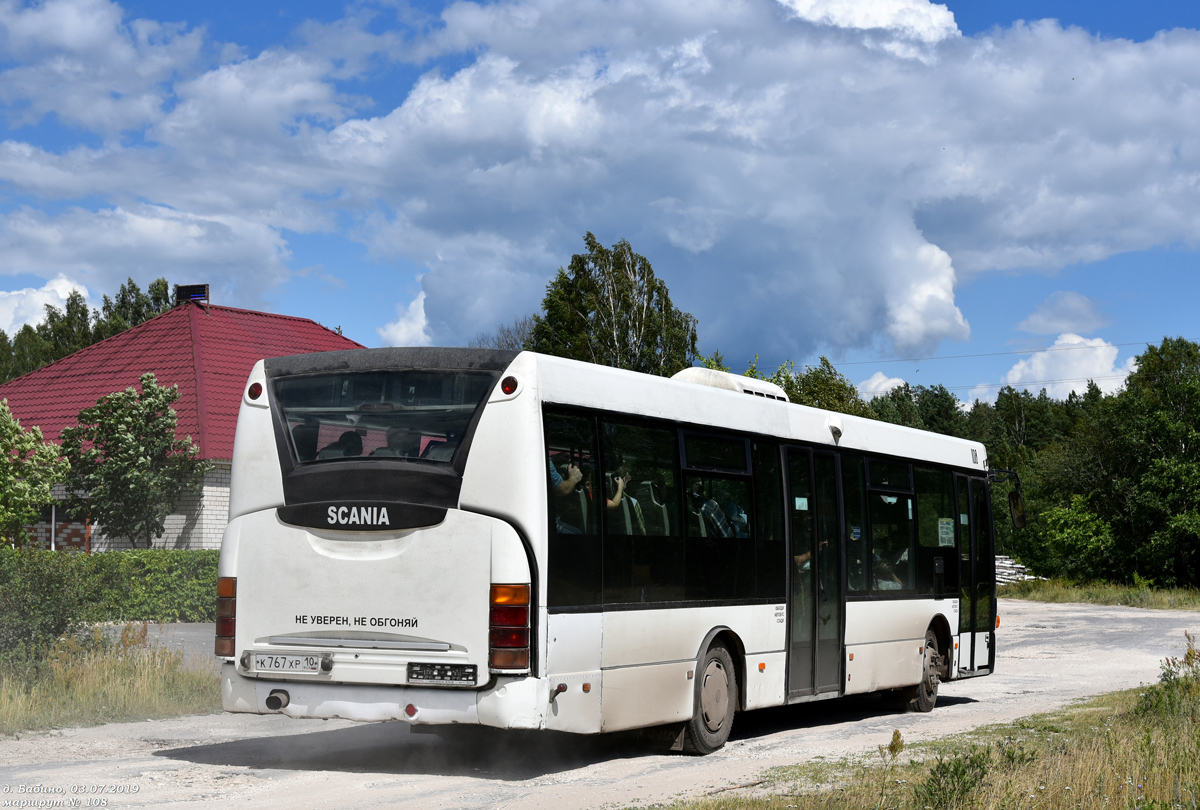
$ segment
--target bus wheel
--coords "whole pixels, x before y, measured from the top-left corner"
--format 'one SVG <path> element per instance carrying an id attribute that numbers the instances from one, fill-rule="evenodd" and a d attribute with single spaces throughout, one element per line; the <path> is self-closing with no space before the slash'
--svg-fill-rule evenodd
<path id="1" fill-rule="evenodd" d="M 931 628 L 926 635 L 924 645 L 921 683 L 900 692 L 907 711 L 927 712 L 932 711 L 936 703 L 940 678 L 941 659 L 939 654 L 937 636 Z"/>
<path id="2" fill-rule="evenodd" d="M 708 651 L 702 660 L 695 688 L 695 712 L 685 728 L 683 747 L 687 753 L 704 755 L 720 749 L 728 739 L 735 711 L 737 691 L 736 674 L 730 654 L 724 646 L 714 645 Z"/>

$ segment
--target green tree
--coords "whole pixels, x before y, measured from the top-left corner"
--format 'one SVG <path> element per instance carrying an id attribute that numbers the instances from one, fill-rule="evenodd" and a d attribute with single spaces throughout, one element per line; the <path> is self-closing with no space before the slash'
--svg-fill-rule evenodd
<path id="1" fill-rule="evenodd" d="M 924 429 L 946 435 L 960 437 L 964 436 L 966 431 L 966 416 L 962 409 L 960 400 L 942 384 L 931 386 L 917 386 L 915 393 L 917 407 Z"/>
<path id="2" fill-rule="evenodd" d="M 28 526 L 38 520 L 43 509 L 52 502 L 52 488 L 63 479 L 67 471 L 67 462 L 56 445 L 44 442 L 40 429 L 35 426 L 26 432 L 8 409 L 7 400 L 0 400 L 0 533 L 7 540 L 20 547 L 28 540 Z"/>
<path id="3" fill-rule="evenodd" d="M 103 296 L 101 309 L 97 316 L 94 330 L 97 341 L 127 330 L 171 309 L 172 305 L 172 290 L 165 277 L 151 282 L 145 294 L 131 277 L 125 283 L 121 285 L 117 294 L 111 300 L 108 295 Z"/>
<path id="4" fill-rule="evenodd" d="M 14 336 L 12 342 L 12 353 L 11 376 L 15 378 L 41 367 L 52 361 L 52 347 L 40 337 L 34 327 L 26 323 Z"/>
<path id="5" fill-rule="evenodd" d="M 919 410 L 915 390 L 907 383 L 902 383 L 883 394 L 873 397 L 869 403 L 870 407 L 882 421 L 919 429 L 926 429 Z"/>
<path id="6" fill-rule="evenodd" d="M 709 369 L 728 373 L 732 370 L 725 364 L 725 359 L 719 350 L 714 350 L 712 354 L 707 356 L 702 356 L 699 358 L 701 366 Z"/>
<path id="7" fill-rule="evenodd" d="M 140 391 L 131 388 L 104 396 L 94 406 L 80 412 L 77 425 L 66 428 L 62 434 L 63 452 L 72 465 L 65 481 L 68 492 L 67 508 L 74 516 L 99 522 L 107 536 L 125 538 L 149 547 L 163 534 L 165 517 L 175 510 L 182 496 L 199 490 L 210 465 L 198 459 L 199 448 L 188 438 L 176 439 L 177 416 L 171 406 L 178 398 L 178 387 L 160 387 L 154 375 L 148 372 L 140 377 Z"/>
<path id="8" fill-rule="evenodd" d="M 534 351 L 667 377 L 692 365 L 697 356 L 697 319 L 672 305 L 666 284 L 655 276 L 649 260 L 635 252 L 625 239 L 607 249 L 589 231 L 584 238 L 587 252 L 573 256 L 566 270 L 560 268 L 547 288 L 542 314 L 536 315 L 528 346 Z"/>
<path id="9" fill-rule="evenodd" d="M 1044 446 L 1037 445 L 1034 430 L 1027 430 L 1022 461 L 1034 531 L 1022 542 L 1021 559 L 1049 573 L 1060 569 L 1082 579 L 1114 578 L 1128 581 L 1138 577 L 1166 586 L 1200 586 L 1200 345 L 1176 337 L 1146 348 L 1123 390 L 1106 397 L 1093 385 L 1083 396 L 1053 405 L 1040 420 Z M 1071 550 L 1082 526 L 1087 532 L 1106 525 L 1112 536 L 1111 551 L 1104 562 L 1096 556 Z M 1041 404 L 1027 396 L 1019 403 L 1036 415 Z"/>
<path id="10" fill-rule="evenodd" d="M 39 336 L 49 347 L 49 362 L 62 358 L 94 342 L 92 328 L 92 315 L 82 294 L 78 290 L 72 289 L 62 309 L 49 304 L 45 305 L 45 318 L 36 328 Z"/>

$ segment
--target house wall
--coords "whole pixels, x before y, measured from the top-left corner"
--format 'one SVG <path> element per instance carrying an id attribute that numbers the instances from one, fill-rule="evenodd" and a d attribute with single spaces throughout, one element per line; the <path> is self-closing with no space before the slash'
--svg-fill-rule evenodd
<path id="1" fill-rule="evenodd" d="M 190 549 L 219 549 L 223 533 L 228 520 L 228 511 L 231 464 L 230 460 L 212 460 L 212 468 L 205 478 L 200 492 L 187 496 L 179 511 L 166 517 L 164 535 L 152 543 L 155 548 Z M 68 520 L 60 510 L 54 530 L 56 547 L 84 549 L 86 545 L 86 531 L 82 523 Z M 126 538 L 109 538 L 104 534 L 102 524 L 92 524 L 90 546 L 92 551 L 99 551 L 134 548 L 133 544 Z M 31 526 L 34 541 L 31 545 L 50 548 L 50 522 L 46 520 Z M 62 498 L 63 492 L 56 492 L 56 496 Z"/>

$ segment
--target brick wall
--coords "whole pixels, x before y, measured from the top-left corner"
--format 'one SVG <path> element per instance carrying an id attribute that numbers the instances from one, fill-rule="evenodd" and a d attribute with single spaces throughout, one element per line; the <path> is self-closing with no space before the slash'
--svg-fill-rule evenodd
<path id="1" fill-rule="evenodd" d="M 166 517 L 164 535 L 153 543 L 155 548 L 198 549 L 219 549 L 222 536 L 228 520 L 231 462 L 227 460 L 212 460 L 213 467 L 205 478 L 200 492 L 187 497 L 179 511 Z M 85 528 L 81 523 L 68 520 L 66 515 L 59 510 L 54 531 L 56 548 L 84 548 Z M 93 524 L 91 534 L 91 550 L 97 551 L 132 548 L 132 543 L 127 539 L 105 537 L 102 525 Z M 31 527 L 35 545 L 50 548 L 50 524 L 48 514 L 46 519 Z M 63 497 L 64 492 L 56 491 L 56 497 Z"/>

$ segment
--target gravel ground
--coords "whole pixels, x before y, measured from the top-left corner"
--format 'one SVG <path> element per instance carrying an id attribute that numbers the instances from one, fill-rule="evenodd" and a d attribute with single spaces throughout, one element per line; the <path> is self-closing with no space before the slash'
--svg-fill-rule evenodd
<path id="1" fill-rule="evenodd" d="M 444 737 L 412 733 L 403 723 L 357 724 L 341 721 L 298 721 L 279 716 L 215 715 L 40 733 L 0 742 L 0 798 L 19 798 L 19 788 L 42 785 L 70 797 L 73 785 L 89 791 L 105 786 L 132 792 L 109 793 L 107 807 L 198 807 L 221 803 L 265 802 L 274 808 L 579 808 L 639 806 L 753 782 L 764 768 L 873 751 L 899 728 L 908 742 L 929 739 L 1062 706 L 1087 696 L 1155 681 L 1161 658 L 1182 652 L 1185 630 L 1200 630 L 1200 613 L 1079 605 L 1045 604 L 1002 600 L 997 675 L 943 685 L 937 707 L 931 714 L 896 714 L 874 698 L 855 698 L 753 712 L 738 716 L 730 745 L 704 759 L 659 753 L 625 737 L 585 738 L 545 733 L 519 734 L 489 731 Z M 175 626 L 163 628 L 167 642 L 189 650 L 211 642 L 211 626 Z"/>

